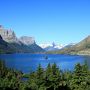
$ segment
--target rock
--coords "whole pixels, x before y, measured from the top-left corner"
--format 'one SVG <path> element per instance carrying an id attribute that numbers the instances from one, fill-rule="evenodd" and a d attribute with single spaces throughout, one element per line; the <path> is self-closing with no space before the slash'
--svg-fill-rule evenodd
<path id="1" fill-rule="evenodd" d="M 19 39 L 23 44 L 28 45 L 36 44 L 35 43 L 35 39 L 33 37 L 23 36 Z"/>
<path id="2" fill-rule="evenodd" d="M 44 52 L 44 50 L 36 44 L 34 38 L 33 37 L 23 36 L 19 39 L 17 38 L 14 32 L 15 31 L 10 30 L 12 29 L 9 30 L 5 29 L 1 24 L 0 27 L 0 52 L 3 53 L 37 53 L 41 52 L 39 53 Z"/>
<path id="3" fill-rule="evenodd" d="M 13 32 L 10 28 L 10 30 L 4 29 L 1 25 L 0 27 L 0 35 L 2 36 L 3 40 L 9 43 L 16 43 L 21 44 L 19 40 L 17 38 L 14 32 L 14 30 Z"/>

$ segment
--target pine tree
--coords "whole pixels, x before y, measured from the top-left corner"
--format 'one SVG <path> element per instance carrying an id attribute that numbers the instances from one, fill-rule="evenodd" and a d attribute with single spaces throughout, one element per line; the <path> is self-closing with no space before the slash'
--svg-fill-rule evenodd
<path id="1" fill-rule="evenodd" d="M 75 66 L 75 71 L 74 71 L 72 80 L 71 81 L 71 89 L 74 90 L 87 90 L 88 84 L 90 85 L 90 81 L 87 80 L 90 80 L 90 77 L 87 76 L 90 75 L 89 72 L 87 65 L 87 64 L 82 65 L 78 64 Z"/>

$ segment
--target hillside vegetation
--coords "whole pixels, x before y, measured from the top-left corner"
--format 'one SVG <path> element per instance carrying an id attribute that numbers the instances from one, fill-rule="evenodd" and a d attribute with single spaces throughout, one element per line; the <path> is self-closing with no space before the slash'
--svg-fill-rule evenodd
<path id="1" fill-rule="evenodd" d="M 57 51 L 49 52 L 47 53 L 58 54 L 72 54 L 85 55 L 90 55 L 90 36 L 89 36 L 83 40 L 75 45 L 74 45 L 70 47 L 65 47 L 62 49 Z"/>

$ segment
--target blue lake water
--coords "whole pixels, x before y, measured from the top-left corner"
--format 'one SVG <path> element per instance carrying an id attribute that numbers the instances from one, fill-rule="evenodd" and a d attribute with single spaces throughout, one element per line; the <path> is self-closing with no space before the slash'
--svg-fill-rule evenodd
<path id="1" fill-rule="evenodd" d="M 48 54 L 49 55 L 43 54 L 4 54 L 0 55 L 0 60 L 5 60 L 6 66 L 10 68 L 15 68 L 13 69 L 19 70 L 25 73 L 30 73 L 28 72 L 34 71 L 36 70 L 39 64 L 42 64 L 40 65 L 44 68 L 46 68 L 49 62 L 51 64 L 56 63 L 58 67 L 62 70 L 71 70 L 71 72 L 74 68 L 75 64 L 79 63 L 83 64 L 85 61 L 86 60 L 88 64 L 89 67 L 90 65 L 90 57 L 85 56 L 71 55 L 62 55 L 54 54 L 56 55 Z M 48 57 L 47 59 L 45 58 Z"/>

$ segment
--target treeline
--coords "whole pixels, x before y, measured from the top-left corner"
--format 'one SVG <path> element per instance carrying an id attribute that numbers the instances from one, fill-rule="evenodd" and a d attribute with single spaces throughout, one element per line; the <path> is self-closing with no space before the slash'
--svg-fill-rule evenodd
<path id="1" fill-rule="evenodd" d="M 59 69 L 56 65 L 55 63 L 52 65 L 48 64 L 47 68 L 45 69 L 42 68 L 41 65 L 39 65 L 36 71 L 31 73 L 27 75 L 26 75 L 21 72 L 10 69 L 8 69 L 5 65 L 3 61 L 0 61 L 0 90 L 90 90 L 90 72 L 86 63 L 82 65 L 81 65 L 78 63 L 75 67 L 73 72 L 68 71 L 64 71 L 64 72 Z M 24 80 L 26 76 L 27 80 Z"/>

